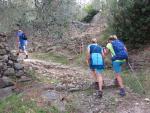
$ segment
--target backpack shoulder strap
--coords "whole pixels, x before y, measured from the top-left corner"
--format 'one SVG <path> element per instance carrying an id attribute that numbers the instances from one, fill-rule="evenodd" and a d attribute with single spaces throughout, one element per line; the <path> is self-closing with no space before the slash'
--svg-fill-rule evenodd
<path id="1" fill-rule="evenodd" d="M 100 47 L 97 43 L 97 45 L 91 45 L 90 48 L 90 54 L 93 53 L 100 53 L 101 45 Z"/>

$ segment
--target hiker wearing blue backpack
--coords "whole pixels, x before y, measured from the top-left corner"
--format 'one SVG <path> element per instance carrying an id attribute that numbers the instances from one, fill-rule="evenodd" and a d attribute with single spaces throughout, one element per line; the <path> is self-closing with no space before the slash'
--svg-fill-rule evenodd
<path id="1" fill-rule="evenodd" d="M 121 70 L 122 64 L 123 64 L 127 61 L 128 57 L 127 49 L 126 48 L 122 41 L 118 40 L 117 36 L 116 35 L 112 35 L 112 37 L 111 35 L 108 41 L 108 43 L 106 47 L 107 49 L 107 54 L 109 50 L 112 56 L 111 61 L 112 59 L 112 66 L 115 73 L 115 81 L 114 81 L 117 86 L 117 83 L 120 87 L 120 91 L 119 93 L 121 96 L 125 96 L 126 95 L 124 87 L 123 82 L 121 75 Z"/>
<path id="2" fill-rule="evenodd" d="M 97 44 L 97 40 L 98 39 L 94 38 L 91 40 L 92 44 L 88 45 L 87 49 L 86 60 L 87 64 L 90 68 L 92 72 L 93 77 L 95 80 L 95 85 L 98 86 L 98 89 L 97 94 L 100 99 L 101 98 L 103 93 L 102 91 L 102 87 L 103 83 L 102 73 L 104 69 L 104 63 L 103 56 L 104 58 L 103 48 L 99 45 Z"/>
<path id="3" fill-rule="evenodd" d="M 17 37 L 17 43 L 19 50 L 17 54 L 18 57 L 20 55 L 18 54 L 22 52 L 25 53 L 26 57 L 25 56 L 26 60 L 28 57 L 28 53 L 26 49 L 27 45 L 27 37 L 25 33 L 21 30 L 18 30 L 17 35 L 16 33 Z"/>

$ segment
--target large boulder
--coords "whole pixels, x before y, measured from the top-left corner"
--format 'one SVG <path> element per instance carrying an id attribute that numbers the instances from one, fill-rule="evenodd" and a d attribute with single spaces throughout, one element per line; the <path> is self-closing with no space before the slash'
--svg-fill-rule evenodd
<path id="1" fill-rule="evenodd" d="M 0 49 L 0 55 L 5 55 L 7 52 L 5 49 Z"/>
<path id="2" fill-rule="evenodd" d="M 19 63 L 14 63 L 14 68 L 17 70 L 22 70 L 24 67 Z"/>
<path id="3" fill-rule="evenodd" d="M 11 79 L 7 77 L 3 77 L 1 78 L 0 79 L 0 88 L 5 88 L 6 87 L 13 86 L 14 85 Z"/>

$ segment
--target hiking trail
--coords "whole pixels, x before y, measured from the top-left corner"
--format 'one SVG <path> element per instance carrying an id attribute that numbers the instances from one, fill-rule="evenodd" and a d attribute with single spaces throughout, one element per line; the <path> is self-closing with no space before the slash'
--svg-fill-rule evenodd
<path id="1" fill-rule="evenodd" d="M 118 95 L 119 89 L 114 87 L 112 78 L 111 80 L 109 76 L 109 75 L 114 73 L 112 71 L 106 72 L 104 74 L 104 78 L 105 84 L 103 92 L 103 96 L 102 99 L 97 98 L 96 93 L 96 91 L 91 84 L 92 84 L 93 81 L 90 75 L 90 71 L 82 68 L 82 67 L 69 66 L 56 63 L 49 61 L 44 61 L 36 59 L 28 59 L 24 61 L 24 65 L 25 67 L 29 67 L 30 70 L 35 70 L 35 75 L 38 80 L 34 80 L 28 85 L 24 87 L 23 88 L 23 95 L 24 93 L 26 99 L 30 99 L 35 101 L 36 102 L 38 106 L 42 107 L 43 106 L 55 106 L 61 112 L 59 113 L 64 113 L 67 111 L 70 113 L 150 113 L 150 100 L 147 100 L 146 97 L 141 97 L 140 95 L 133 93 L 129 88 L 125 88 L 127 89 L 127 94 L 125 97 L 121 97 Z"/>

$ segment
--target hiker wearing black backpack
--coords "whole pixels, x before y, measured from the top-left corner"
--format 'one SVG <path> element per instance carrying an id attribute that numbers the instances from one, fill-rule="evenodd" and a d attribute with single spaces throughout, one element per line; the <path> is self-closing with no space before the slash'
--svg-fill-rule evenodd
<path id="1" fill-rule="evenodd" d="M 124 87 L 123 82 L 121 75 L 121 70 L 122 64 L 123 64 L 127 61 L 128 57 L 127 49 L 126 48 L 123 42 L 119 40 L 118 39 L 116 35 L 112 35 L 111 37 L 110 35 L 110 39 L 109 37 L 108 43 L 106 47 L 107 49 L 107 53 L 109 50 L 112 56 L 111 61 L 112 59 L 112 66 L 115 73 L 115 84 L 120 86 L 120 90 L 119 94 L 122 96 L 125 96 L 126 95 Z"/>
<path id="2" fill-rule="evenodd" d="M 98 39 L 94 38 L 91 40 L 92 44 L 88 45 L 87 49 L 86 58 L 87 65 L 89 66 L 92 72 L 93 78 L 95 79 L 95 83 L 94 84 L 99 87 L 98 88 L 97 94 L 99 98 L 101 98 L 103 93 L 102 91 L 102 87 L 103 83 L 102 73 L 104 69 L 104 65 L 103 56 L 104 58 L 103 48 L 99 45 L 97 44 L 97 40 Z"/>
<path id="3" fill-rule="evenodd" d="M 17 43 L 19 50 L 17 53 L 17 57 L 18 56 L 20 55 L 18 54 L 22 52 L 25 53 L 26 57 L 25 56 L 26 60 L 28 57 L 28 53 L 26 49 L 27 45 L 27 37 L 25 33 L 21 30 L 18 30 L 17 35 L 16 33 L 17 37 Z"/>

